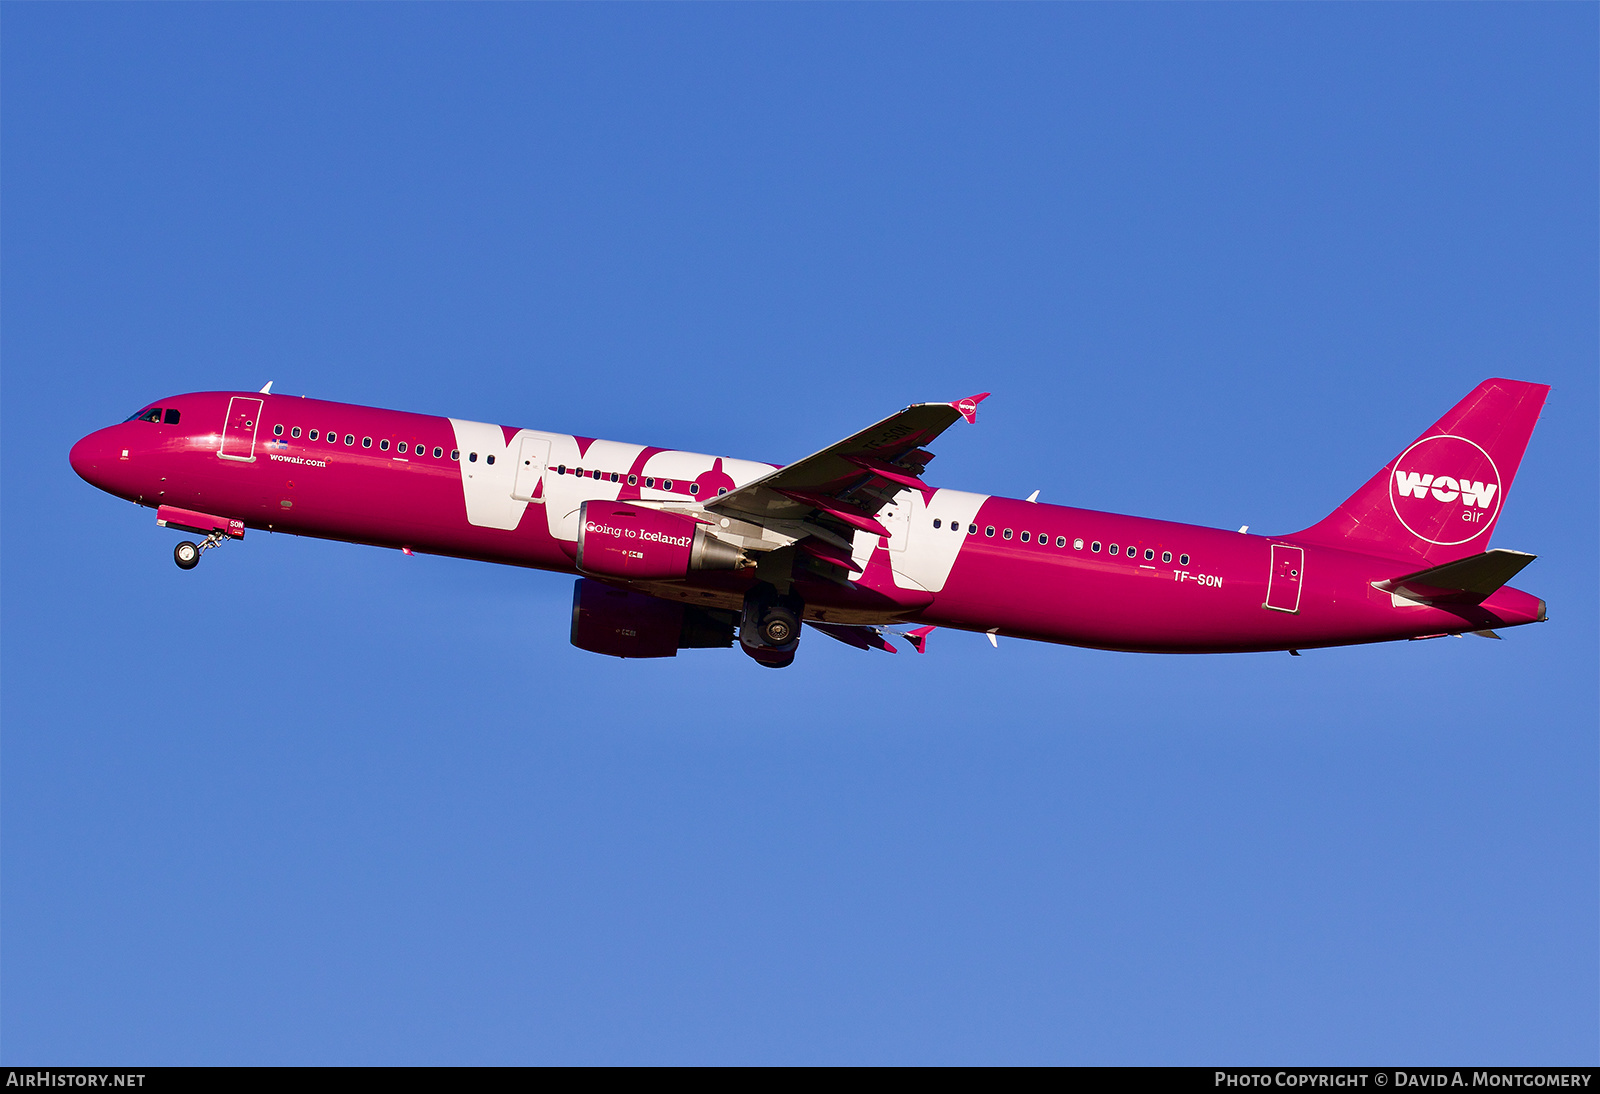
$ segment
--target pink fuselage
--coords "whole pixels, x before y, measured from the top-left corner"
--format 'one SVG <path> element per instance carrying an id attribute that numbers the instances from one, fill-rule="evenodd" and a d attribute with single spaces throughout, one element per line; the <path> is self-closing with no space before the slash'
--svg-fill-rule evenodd
<path id="1" fill-rule="evenodd" d="M 1341 550 L 1327 545 L 955 491 L 907 491 L 906 514 L 893 542 L 871 544 L 865 571 L 853 582 L 829 581 L 802 569 L 792 575 L 809 620 L 863 624 L 914 622 L 1087 647 L 1144 652 L 1226 652 L 1295 649 L 1420 637 L 1523 624 L 1544 618 L 1544 603 L 1524 592 L 1503 587 L 1479 605 L 1444 609 L 1406 601 L 1372 586 L 1418 567 L 1403 559 Z M 223 392 L 179 395 L 154 405 L 180 413 L 177 424 L 133 420 L 96 431 L 72 448 L 71 464 L 90 484 L 143 506 L 174 506 L 243 521 L 247 527 L 576 574 L 576 508 L 582 500 L 633 500 L 691 508 L 776 466 L 550 433 L 549 467 L 523 501 L 507 502 L 520 438 L 533 431 L 280 395 Z M 633 584 L 641 592 L 737 611 L 755 571 L 693 573 L 678 581 Z M 1292 588 L 1269 591 L 1269 575 L 1288 556 L 1298 561 Z M 242 417 L 259 400 L 249 434 L 226 435 L 230 412 Z M 1302 553 L 1274 558 L 1274 545 Z"/>

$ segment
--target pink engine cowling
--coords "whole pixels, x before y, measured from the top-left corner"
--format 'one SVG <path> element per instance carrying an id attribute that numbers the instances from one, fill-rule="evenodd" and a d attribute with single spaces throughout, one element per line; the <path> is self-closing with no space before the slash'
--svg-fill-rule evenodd
<path id="1" fill-rule="evenodd" d="M 710 535 L 703 524 L 688 517 L 641 506 L 615 502 L 589 501 L 581 507 L 577 545 L 577 566 L 582 572 L 633 580 L 657 580 L 683 578 L 692 570 L 733 570 L 745 563 L 739 549 Z"/>
<path id="2" fill-rule="evenodd" d="M 611 587 L 592 579 L 580 578 L 574 586 L 571 637 L 573 646 L 596 653 L 625 658 L 651 658 L 672 657 L 685 648 L 729 648 L 735 640 L 735 612 L 693 607 L 630 590 Z"/>

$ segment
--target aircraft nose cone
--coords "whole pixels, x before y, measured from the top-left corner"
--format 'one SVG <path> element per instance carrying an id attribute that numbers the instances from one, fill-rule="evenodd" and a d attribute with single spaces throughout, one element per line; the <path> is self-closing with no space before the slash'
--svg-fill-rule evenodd
<path id="1" fill-rule="evenodd" d="M 105 434 L 106 430 L 99 430 L 81 439 L 72 448 L 69 455 L 69 461 L 73 469 L 79 476 L 92 485 L 100 486 L 111 463 L 120 453 L 112 451 L 112 446 Z"/>

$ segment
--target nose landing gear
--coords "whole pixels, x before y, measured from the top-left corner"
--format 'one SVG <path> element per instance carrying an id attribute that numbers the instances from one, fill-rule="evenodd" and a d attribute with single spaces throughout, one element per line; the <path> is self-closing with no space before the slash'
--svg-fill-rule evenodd
<path id="1" fill-rule="evenodd" d="M 190 570 L 197 566 L 204 551 L 220 546 L 228 538 L 224 532 L 214 531 L 199 544 L 189 541 L 180 542 L 174 549 L 174 560 L 179 569 Z"/>

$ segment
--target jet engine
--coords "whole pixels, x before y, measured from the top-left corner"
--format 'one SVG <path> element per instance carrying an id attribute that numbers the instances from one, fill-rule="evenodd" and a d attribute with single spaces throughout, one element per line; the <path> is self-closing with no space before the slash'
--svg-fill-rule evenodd
<path id="1" fill-rule="evenodd" d="M 577 567 L 584 572 L 633 580 L 658 580 L 684 578 L 690 571 L 733 570 L 747 564 L 741 550 L 713 536 L 702 523 L 685 516 L 627 503 L 588 501 L 581 507 L 577 545 Z"/>
<path id="2" fill-rule="evenodd" d="M 571 636 L 573 646 L 592 652 L 625 658 L 673 657 L 683 648 L 727 648 L 733 644 L 735 612 L 698 608 L 624 589 L 613 588 L 597 581 L 581 578 L 575 583 Z"/>

